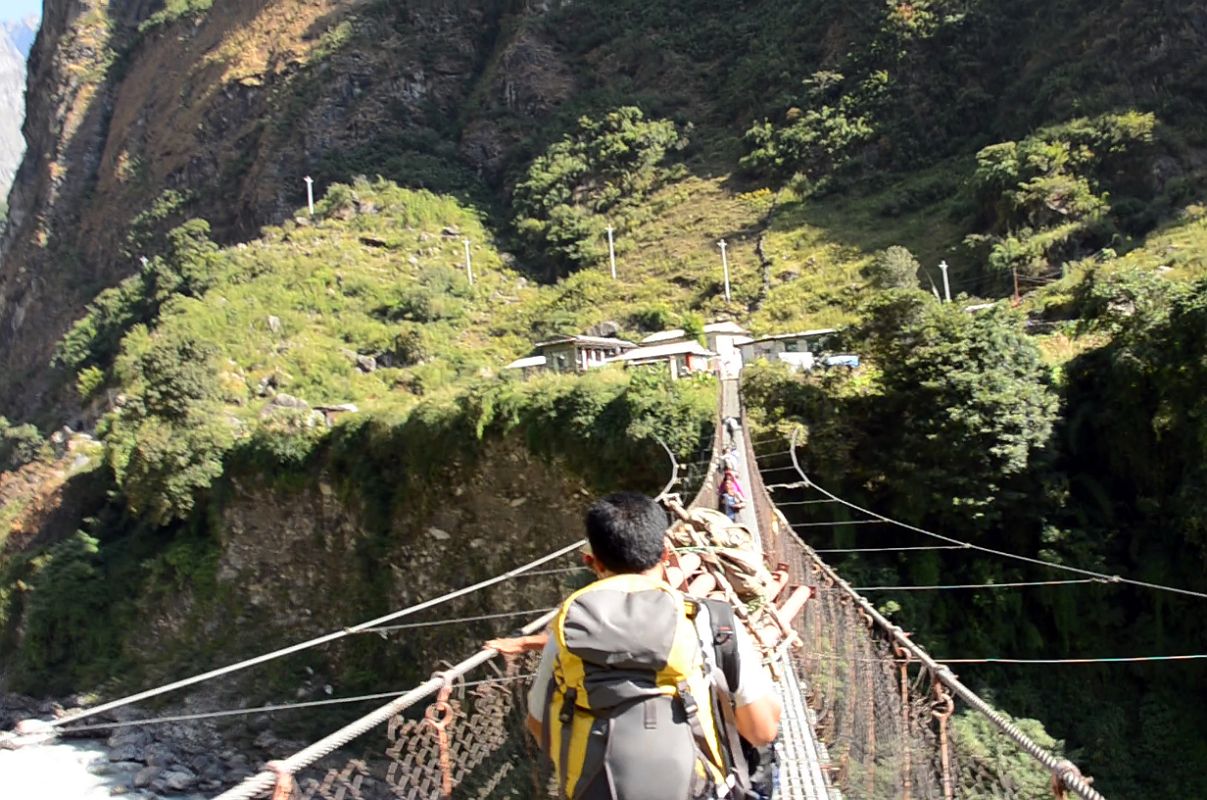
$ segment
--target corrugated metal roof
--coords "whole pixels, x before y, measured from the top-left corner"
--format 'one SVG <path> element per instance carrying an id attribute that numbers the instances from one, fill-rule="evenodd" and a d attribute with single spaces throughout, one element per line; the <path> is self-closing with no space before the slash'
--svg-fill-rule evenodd
<path id="1" fill-rule="evenodd" d="M 703 347 L 696 341 L 685 341 L 645 347 L 638 347 L 623 354 L 607 360 L 607 363 L 662 359 L 680 355 L 696 355 L 704 357 L 710 357 L 716 354 Z"/>
<path id="2" fill-rule="evenodd" d="M 539 348 L 557 344 L 572 343 L 589 346 L 612 347 L 618 347 L 622 349 L 628 349 L 638 346 L 630 341 L 615 338 L 578 335 L 572 336 L 566 335 L 548 341 L 537 343 L 534 347 Z"/>
<path id="3" fill-rule="evenodd" d="M 792 333 L 770 335 L 757 338 L 746 344 L 787 339 L 800 338 L 836 333 L 837 329 L 817 329 L 807 331 Z"/>
<path id="4" fill-rule="evenodd" d="M 512 362 L 504 367 L 504 369 L 519 369 L 545 366 L 547 362 L 546 356 L 541 355 L 522 358 Z"/>

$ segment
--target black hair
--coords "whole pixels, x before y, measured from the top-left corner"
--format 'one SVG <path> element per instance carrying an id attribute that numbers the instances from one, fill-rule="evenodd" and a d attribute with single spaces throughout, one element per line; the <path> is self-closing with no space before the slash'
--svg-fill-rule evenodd
<path id="1" fill-rule="evenodd" d="M 659 504 L 643 494 L 631 492 L 621 492 L 609 495 L 595 502 L 586 513 L 587 536 L 594 557 L 605 569 L 618 574 L 639 573 L 654 567 L 661 561 L 665 547 L 664 538 L 668 523 L 667 515 Z"/>

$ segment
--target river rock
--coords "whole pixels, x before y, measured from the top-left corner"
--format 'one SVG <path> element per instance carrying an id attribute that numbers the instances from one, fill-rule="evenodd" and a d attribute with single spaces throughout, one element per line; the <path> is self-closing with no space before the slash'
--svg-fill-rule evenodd
<path id="1" fill-rule="evenodd" d="M 111 748 L 117 748 L 129 745 L 140 747 L 145 746 L 151 739 L 150 735 L 144 730 L 133 727 L 120 729 L 112 734 L 107 741 L 107 745 Z"/>
<path id="2" fill-rule="evenodd" d="M 123 744 L 110 750 L 107 757 L 110 762 L 136 762 L 145 763 L 146 759 L 142 746 L 133 744 Z"/>
<path id="3" fill-rule="evenodd" d="M 174 748 L 162 742 L 154 742 L 146 746 L 144 751 L 145 755 L 145 762 L 149 765 L 164 768 L 179 764 L 180 760 L 180 756 Z"/>
<path id="4" fill-rule="evenodd" d="M 187 790 L 193 787 L 197 780 L 197 776 L 189 769 L 182 767 L 175 767 L 163 773 L 152 785 L 153 790 L 159 792 L 167 791 L 180 792 Z"/>
<path id="5" fill-rule="evenodd" d="M 139 771 L 134 777 L 132 783 L 133 786 L 140 789 L 150 787 L 153 782 L 162 774 L 162 768 L 155 766 L 148 766 Z"/>

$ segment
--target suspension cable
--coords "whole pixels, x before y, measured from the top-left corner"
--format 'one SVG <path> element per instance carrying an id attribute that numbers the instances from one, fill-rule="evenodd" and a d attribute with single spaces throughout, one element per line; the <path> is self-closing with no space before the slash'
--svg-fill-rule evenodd
<path id="1" fill-rule="evenodd" d="M 214 800 L 250 800 L 273 787 L 279 773 L 294 774 L 367 732 L 445 686 L 451 681 L 488 662 L 498 655 L 498 651 L 490 648 L 484 649 L 446 671 L 437 673 L 429 680 L 398 698 L 336 731 L 286 759 L 274 763 L 277 771 L 266 770 L 250 777 Z M 540 630 L 554 618 L 556 612 L 550 612 L 525 626 L 521 632 L 530 634 Z"/>
<path id="2" fill-rule="evenodd" d="M 939 659 L 940 663 L 949 664 L 997 664 L 1020 665 L 1069 665 L 1165 662 L 1202 660 L 1207 659 L 1207 653 L 1198 654 L 1155 656 L 1041 659 L 997 658 L 998 657 L 953 659 Z"/>
<path id="3" fill-rule="evenodd" d="M 873 519 L 861 519 L 857 520 L 845 520 L 820 522 L 796 523 L 789 525 L 794 528 L 833 527 L 851 525 L 885 524 L 885 520 Z"/>
<path id="4" fill-rule="evenodd" d="M 999 589 L 1056 586 L 1094 584 L 1106 585 L 1114 582 L 1101 579 L 1094 578 L 1090 579 L 1080 579 L 1045 581 L 972 584 L 940 585 L 863 586 L 851 587 L 855 591 L 918 591 Z"/>
<path id="5" fill-rule="evenodd" d="M 357 632 L 364 634 L 382 634 L 396 631 L 422 628 L 510 618 L 544 613 L 553 610 L 557 607 L 546 607 L 546 608 L 489 614 L 456 618 L 452 618 L 367 628 Z"/>
<path id="6" fill-rule="evenodd" d="M 927 551 L 950 550 L 961 550 L 969 548 L 961 545 L 934 545 L 928 546 L 887 547 L 873 548 L 849 548 L 817 549 L 813 551 L 819 554 L 873 553 L 884 552 Z"/>
<path id="7" fill-rule="evenodd" d="M 796 431 L 792 439 L 792 459 L 794 468 L 810 486 L 831 500 L 887 523 L 949 543 L 997 556 L 1108 581 L 1200 598 L 1207 599 L 1207 593 L 1142 581 L 1061 564 L 974 544 L 930 531 L 917 526 L 895 520 L 838 497 L 812 481 L 799 465 L 796 450 Z"/>
<path id="8" fill-rule="evenodd" d="M 359 624 L 233 664 L 128 696 L 85 710 L 75 715 L 50 721 L 47 725 L 56 728 L 120 707 L 241 670 L 288 655 L 341 639 L 369 628 L 437 606 L 452 600 L 517 577 L 534 568 L 559 558 L 580 548 L 585 540 L 580 540 L 547 555 L 495 577 L 380 617 Z"/>
<path id="9" fill-rule="evenodd" d="M 103 723 L 68 727 L 60 730 L 64 733 L 74 733 L 213 719 L 230 717 L 272 713 L 327 706 L 344 705 L 402 696 L 406 691 L 396 691 L 350 697 L 332 698 L 323 700 L 267 705 L 256 707 L 233 709 Z M 534 676 L 530 673 L 519 675 L 495 677 L 457 684 L 466 687 L 525 679 Z"/>

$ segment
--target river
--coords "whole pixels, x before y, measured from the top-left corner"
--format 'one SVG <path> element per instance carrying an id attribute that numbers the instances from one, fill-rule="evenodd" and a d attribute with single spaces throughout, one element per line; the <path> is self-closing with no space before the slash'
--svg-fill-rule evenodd
<path id="1" fill-rule="evenodd" d="M 17 750 L 0 750 L 0 796 L 8 800 L 105 800 L 117 796 L 147 800 L 154 797 L 202 800 L 200 795 L 174 795 L 154 794 L 129 789 L 135 774 L 143 768 L 142 764 L 109 762 L 107 750 L 101 742 L 57 742 L 45 745 L 30 746 Z"/>

